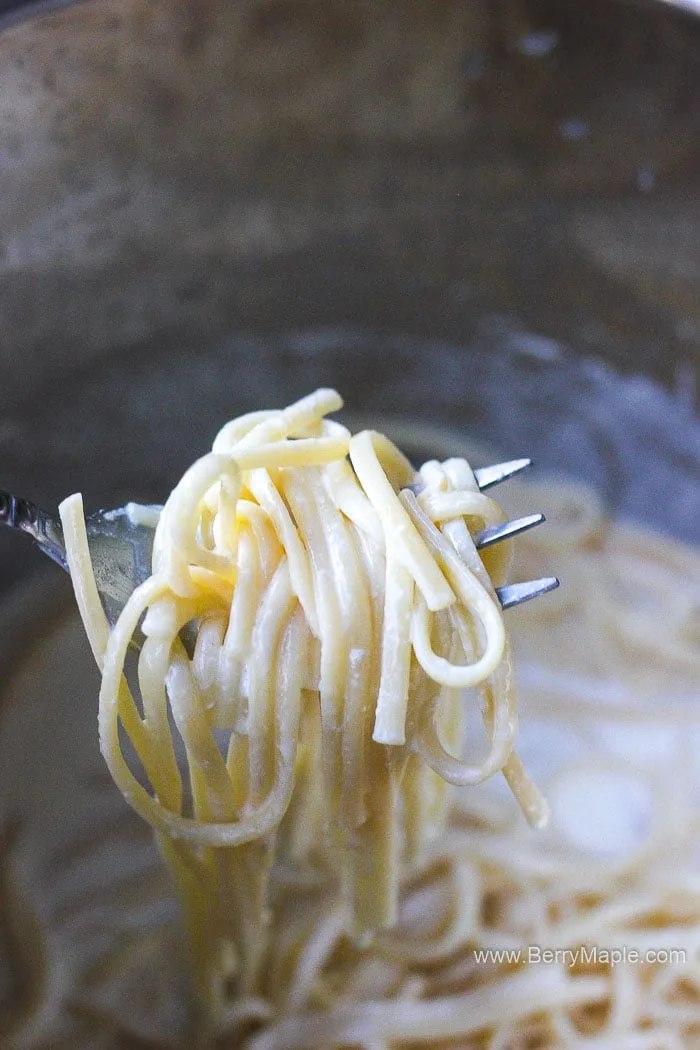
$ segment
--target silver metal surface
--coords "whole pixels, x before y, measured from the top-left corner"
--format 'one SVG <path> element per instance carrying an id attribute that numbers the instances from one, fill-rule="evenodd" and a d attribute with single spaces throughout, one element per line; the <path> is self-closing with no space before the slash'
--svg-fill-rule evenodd
<path id="1" fill-rule="evenodd" d="M 2 196 L 0 200 L 0 461 L 3 483 L 49 507 L 80 487 L 88 510 L 168 492 L 185 467 L 208 448 L 219 424 L 248 409 L 285 404 L 319 384 L 340 389 L 353 416 L 439 429 L 485 448 L 481 463 L 531 450 L 542 476 L 553 472 L 594 486 L 615 514 L 635 518 L 684 538 L 700 539 L 697 398 L 700 337 L 700 211 L 696 184 L 700 153 L 700 24 L 663 3 L 645 7 L 606 0 L 517 0 L 373 5 L 324 0 L 183 3 L 177 0 L 94 0 L 35 16 L 0 33 Z M 34 562 L 0 535 L 0 589 L 22 579 Z"/>
<path id="2" fill-rule="evenodd" d="M 115 511 L 99 512 L 90 516 L 86 521 L 88 540 L 96 582 L 104 610 L 110 623 L 114 624 L 133 590 L 151 574 L 152 528 L 133 524 L 125 508 Z M 38 507 L 30 501 L 0 490 L 0 525 L 26 534 L 33 540 L 40 551 L 69 573 L 61 522 L 58 517 Z"/>
<path id="3" fill-rule="evenodd" d="M 154 531 L 150 525 L 134 523 L 127 506 L 98 512 L 86 519 L 86 530 L 95 579 L 102 604 L 110 624 L 114 625 L 133 591 L 150 576 Z M 27 500 L 0 489 L 0 525 L 29 535 L 41 551 L 69 573 L 60 519 Z M 504 609 L 525 602 L 558 586 L 558 580 L 549 578 L 497 589 L 497 594 Z M 475 536 L 476 547 L 480 549 L 509 538 L 544 521 L 542 513 L 486 529 Z M 512 476 L 532 463 L 528 458 L 475 470 L 475 475 L 480 488 L 487 488 Z"/>
<path id="4" fill-rule="evenodd" d="M 508 479 L 518 474 L 532 466 L 532 460 L 528 458 L 522 458 L 475 469 L 474 474 L 479 489 L 483 491 Z"/>
<path id="5" fill-rule="evenodd" d="M 504 610 L 517 606 L 558 588 L 559 580 L 553 576 L 536 580 L 502 586 L 496 589 L 496 593 Z"/>
<path id="6" fill-rule="evenodd" d="M 539 513 L 503 522 L 483 529 L 475 535 L 475 544 L 478 549 L 483 549 L 505 539 L 512 538 L 544 522 L 546 517 Z"/>

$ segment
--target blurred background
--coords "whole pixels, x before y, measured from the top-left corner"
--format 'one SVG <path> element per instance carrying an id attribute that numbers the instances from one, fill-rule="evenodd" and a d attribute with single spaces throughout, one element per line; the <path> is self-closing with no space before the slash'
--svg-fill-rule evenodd
<path id="1" fill-rule="evenodd" d="M 83 490 L 86 508 L 161 500 L 227 419 L 249 409 L 280 406 L 320 385 L 335 385 L 346 398 L 346 419 L 385 429 L 415 456 L 475 450 L 476 458 L 534 456 L 537 482 L 553 474 L 592 485 L 608 509 L 694 543 L 700 539 L 700 21 L 668 3 L 579 0 L 96 0 L 61 5 L 0 2 L 0 485 L 53 509 L 68 492 Z M 103 768 L 94 731 L 98 676 L 74 610 L 69 581 L 19 537 L 0 530 L 0 915 L 14 885 L 21 887 L 49 936 L 52 978 L 35 1029 L 42 1048 L 88 1047 L 86 1003 L 131 1025 L 136 1042 L 95 1043 L 102 1050 L 180 1038 L 184 1024 L 173 903 L 147 830 L 126 809 Z M 44 971 L 0 930 L 0 1029 Z M 524 755 L 543 784 L 562 740 L 571 755 L 572 727 L 543 728 L 529 713 L 523 720 Z M 645 759 L 654 773 L 683 769 L 675 739 L 663 752 L 663 728 L 700 754 L 700 728 L 692 735 L 678 726 L 642 726 Z M 607 781 L 590 812 L 621 837 Z M 127 958 L 117 986 L 102 987 L 102 959 Z M 596 722 L 587 745 L 596 760 L 613 747 Z M 160 932 L 145 930 L 144 896 L 161 920 Z M 140 964 L 122 950 L 128 916 Z M 569 652 L 545 624 L 543 636 L 564 662 Z M 552 617 L 576 590 L 564 579 Z M 543 691 L 525 666 L 525 693 Z M 525 491 L 523 509 L 549 511 Z M 663 827 L 675 811 L 660 793 Z M 648 665 L 636 655 L 629 665 L 643 676 Z M 81 1007 L 66 1015 L 63 995 Z M 594 603 L 593 622 L 608 631 Z"/>
<path id="2" fill-rule="evenodd" d="M 413 0 L 409 3 L 318 0 L 95 0 L 61 7 L 4 4 L 0 51 L 0 471 L 2 484 L 51 507 L 70 490 L 83 489 L 87 507 L 162 498 L 186 464 L 207 448 L 219 424 L 244 409 L 283 403 L 323 382 L 340 388 L 353 418 L 441 422 L 508 455 L 532 454 L 542 466 L 591 480 L 617 508 L 698 537 L 696 380 L 700 339 L 700 22 L 666 4 L 555 0 Z M 36 556 L 12 536 L 0 535 L 0 579 L 5 587 L 36 565 Z M 640 461 L 646 442 L 662 489 L 651 511 Z"/>

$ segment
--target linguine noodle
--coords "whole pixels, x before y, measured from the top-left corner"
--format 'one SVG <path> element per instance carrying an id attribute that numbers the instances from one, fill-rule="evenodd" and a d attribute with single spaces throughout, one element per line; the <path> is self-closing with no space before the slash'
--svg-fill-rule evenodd
<path id="1" fill-rule="evenodd" d="M 479 554 L 472 535 L 505 515 L 477 486 L 466 460 L 426 463 L 417 473 L 388 439 L 368 431 L 355 435 L 324 417 L 341 406 L 334 391 L 320 391 L 283 411 L 254 413 L 229 423 L 172 493 L 157 523 L 151 578 L 134 592 L 115 628 L 107 628 L 92 575 L 79 496 L 61 506 L 67 547 L 81 613 L 102 673 L 99 725 L 102 754 L 127 801 L 150 823 L 175 882 L 187 926 L 190 963 L 202 1017 L 202 1037 L 249 1050 L 352 1048 L 676 1050 L 700 1041 L 700 876 L 689 855 L 698 818 L 680 756 L 700 718 L 674 701 L 696 689 L 699 560 L 688 551 L 629 528 L 610 525 L 593 494 L 572 484 L 508 485 L 514 502 L 547 509 L 548 528 L 528 534 L 518 546 L 516 571 L 525 578 L 559 570 L 566 584 L 549 599 L 508 613 L 516 642 L 510 641 L 494 591 L 512 567 L 508 543 Z M 530 705 L 531 754 L 552 805 L 552 827 L 536 836 L 517 816 L 494 775 L 500 771 L 531 825 L 544 826 L 547 810 L 514 751 L 517 722 L 513 645 Z M 678 730 L 667 768 L 640 758 L 643 734 L 656 741 L 663 727 Z M 123 673 L 129 645 L 139 625 L 144 639 L 133 693 Z M 660 953 L 655 961 L 608 960 L 606 948 Z M 179 634 L 188 623 L 197 630 L 190 652 Z M 547 949 L 560 951 L 548 964 L 535 957 Z M 476 715 L 487 747 L 478 754 Z"/>
<path id="2" fill-rule="evenodd" d="M 80 497 L 72 497 L 61 506 L 68 557 L 80 606 L 102 673 L 99 716 L 100 746 L 113 778 L 132 807 L 153 826 L 176 882 L 187 921 L 195 983 L 206 1016 L 213 1025 L 228 1006 L 227 988 L 251 994 L 258 988 L 268 940 L 268 887 L 272 863 L 318 865 L 337 874 L 349 929 L 359 944 L 396 925 L 402 870 L 416 863 L 444 822 L 447 785 L 476 784 L 502 771 L 531 823 L 544 824 L 547 808 L 514 754 L 517 714 L 510 648 L 494 587 L 505 579 L 510 553 L 506 543 L 488 555 L 488 570 L 474 547 L 473 531 L 505 517 L 496 503 L 480 492 L 466 460 L 427 463 L 418 474 L 389 439 L 368 430 L 355 435 L 324 417 L 343 403 L 334 391 L 320 390 L 283 411 L 255 413 L 229 423 L 217 436 L 212 450 L 189 469 L 166 503 L 155 530 L 152 576 L 134 591 L 112 631 L 108 633 L 92 576 Z M 476 687 L 490 744 L 485 757 L 467 764 L 460 755 L 463 689 Z M 143 633 L 136 700 L 123 676 L 127 651 L 139 625 Z M 135 750 L 145 777 L 140 779 L 124 754 L 122 731 Z M 179 633 L 195 622 L 197 638 L 191 657 Z M 186 773 L 178 762 L 177 736 L 185 747 Z"/>

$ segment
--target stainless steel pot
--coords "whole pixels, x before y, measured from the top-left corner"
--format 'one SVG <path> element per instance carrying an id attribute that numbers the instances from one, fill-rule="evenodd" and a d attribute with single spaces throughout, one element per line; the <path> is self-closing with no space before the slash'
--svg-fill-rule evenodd
<path id="1" fill-rule="evenodd" d="M 223 420 L 243 408 L 281 402 L 319 383 L 334 383 L 345 393 L 351 413 L 445 423 L 511 453 L 531 452 L 545 466 L 585 477 L 602 488 L 614 507 L 689 536 L 698 537 L 696 381 L 698 366 L 698 160 L 699 26 L 663 5 L 642 9 L 599 0 L 584 9 L 574 3 L 416 4 L 403 8 L 315 3 L 175 4 L 101 0 L 40 14 L 35 5 L 8 5 L 7 17 L 33 13 L 1 35 L 3 196 L 0 202 L 0 448 L 3 483 L 51 505 L 69 489 L 83 488 L 88 504 L 158 498 Z M 35 564 L 9 537 L 0 536 L 0 570 L 5 585 Z M 657 496 L 648 500 L 650 458 Z"/>
<path id="2" fill-rule="evenodd" d="M 320 384 L 339 387 L 352 417 L 388 427 L 415 453 L 467 442 L 499 456 L 534 455 L 540 471 L 565 473 L 596 485 L 613 509 L 690 540 L 700 539 L 700 427 L 696 397 L 700 335 L 700 25 L 663 3 L 645 8 L 602 0 L 482 0 L 381 4 L 335 0 L 94 0 L 69 6 L 0 4 L 0 317 L 0 484 L 48 505 L 81 488 L 88 507 L 161 498 L 226 419 L 245 409 L 279 405 Z M 83 862 L 85 834 L 115 813 L 115 792 L 104 789 L 94 735 L 95 676 L 76 620 L 49 624 L 53 610 L 72 607 L 67 581 L 20 586 L 41 565 L 38 553 L 0 533 L 0 673 L 3 682 L 0 742 L 7 798 L 0 797 L 0 831 L 9 812 L 25 820 L 21 859 L 30 893 L 47 914 Z M 109 838 L 101 836 L 72 890 L 77 901 L 85 878 L 110 881 L 115 869 Z M 56 966 L 77 983 L 86 940 L 64 924 Z M 158 970 L 144 957 L 134 976 L 152 1012 L 151 978 Z M 123 813 L 125 841 L 143 842 L 141 824 Z M 124 847 L 115 878 L 129 877 L 130 853 Z M 99 935 L 117 936 L 108 916 Z M 159 1014 L 178 1027 L 177 1008 Z M 133 1004 L 140 989 L 128 987 L 122 997 Z"/>
<path id="3" fill-rule="evenodd" d="M 612 3 L 529 2 L 383 5 L 316 2 L 177 3 L 172 0 L 97 0 L 42 13 L 6 28 L 0 39 L 2 194 L 0 200 L 0 453 L 2 483 L 47 504 L 80 487 L 89 506 L 162 496 L 184 465 L 205 448 L 219 423 L 244 408 L 279 403 L 322 382 L 339 386 L 353 414 L 443 422 L 512 453 L 532 453 L 544 466 L 589 478 L 620 508 L 697 537 L 697 479 L 697 420 L 694 416 L 700 318 L 697 184 L 700 77 L 700 25 L 663 5 L 645 9 Z M 1 536 L 0 569 L 5 585 L 30 570 L 34 560 Z M 642 456 L 657 461 L 661 497 L 650 501 Z"/>

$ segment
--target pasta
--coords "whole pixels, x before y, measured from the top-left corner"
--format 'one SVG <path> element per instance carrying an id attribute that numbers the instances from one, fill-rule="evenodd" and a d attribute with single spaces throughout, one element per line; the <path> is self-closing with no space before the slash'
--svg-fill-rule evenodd
<path id="1" fill-rule="evenodd" d="M 531 823 L 543 824 L 547 807 L 515 758 L 516 702 L 509 646 L 494 586 L 504 580 L 510 555 L 506 543 L 489 555 L 488 572 L 473 543 L 473 530 L 505 517 L 495 502 L 480 492 L 466 460 L 427 463 L 418 474 L 386 437 L 367 431 L 355 435 L 324 417 L 343 404 L 335 391 L 321 390 L 282 411 L 253 413 L 223 427 L 210 452 L 189 469 L 164 506 L 155 531 L 152 576 L 135 590 L 112 631 L 108 633 L 91 570 L 79 496 L 61 504 L 68 557 L 80 607 L 102 675 L 99 718 L 101 749 L 113 778 L 132 807 L 153 826 L 179 891 L 186 919 L 197 994 L 209 1027 L 227 1012 L 227 987 L 248 994 L 256 989 L 265 956 L 269 877 L 273 860 L 337 870 L 349 930 L 360 944 L 397 923 L 401 871 L 415 862 L 443 822 L 446 784 L 476 784 L 502 770 Z M 482 760 L 467 765 L 460 756 L 462 689 L 477 688 L 491 749 Z M 123 677 L 127 651 L 139 624 L 145 637 L 138 663 L 139 705 Z M 124 756 L 120 733 L 125 731 L 146 776 L 141 781 Z M 194 622 L 197 636 L 192 655 L 186 651 L 180 632 Z M 174 737 L 184 744 L 187 774 L 183 778 Z"/>
<path id="2" fill-rule="evenodd" d="M 532 825 L 541 826 L 548 811 L 513 750 L 517 728 L 513 649 L 492 591 L 511 570 L 507 544 L 480 555 L 471 539 L 475 530 L 504 518 L 501 509 L 477 488 L 465 461 L 425 464 L 417 474 L 388 440 L 368 432 L 354 436 L 324 417 L 340 400 L 324 390 L 282 412 L 255 413 L 229 424 L 173 493 L 157 525 L 152 578 L 138 590 L 110 634 L 93 590 L 79 497 L 65 502 L 62 514 L 79 604 L 103 675 L 100 703 L 100 742 L 112 775 L 134 808 L 153 825 L 183 906 L 204 1038 L 251 1050 L 331 1048 L 570 1048 L 652 1050 L 695 1045 L 700 997 L 698 876 L 677 852 L 697 818 L 653 782 L 659 813 L 640 843 L 618 854 L 620 830 L 592 856 L 570 844 L 577 826 L 570 802 L 602 784 L 617 798 L 632 767 L 628 753 L 637 732 L 680 717 L 676 706 L 659 706 L 660 679 L 681 697 L 697 679 L 697 562 L 687 551 L 609 523 L 594 496 L 574 486 L 508 486 L 515 504 L 547 507 L 549 529 L 530 533 L 517 552 L 518 574 L 537 575 L 556 567 L 571 583 L 551 598 L 512 613 L 519 668 L 541 733 L 565 720 L 573 739 L 589 739 L 593 723 L 614 739 L 613 758 L 551 746 L 544 775 L 553 809 L 552 828 L 538 838 L 517 822 L 493 775 L 500 770 Z M 547 965 L 527 965 L 526 949 L 620 946 L 685 949 L 683 966 L 560 959 Z M 123 676 L 128 643 L 140 622 L 144 637 L 135 698 Z M 487 753 L 478 759 L 461 753 L 460 741 L 475 736 L 474 713 L 484 724 Z M 673 610 L 648 654 L 658 603 Z M 142 770 L 124 755 L 125 734 L 133 742 Z M 183 644 L 180 632 L 194 622 L 197 642 Z M 469 706 L 462 691 L 474 687 L 480 703 Z"/>

